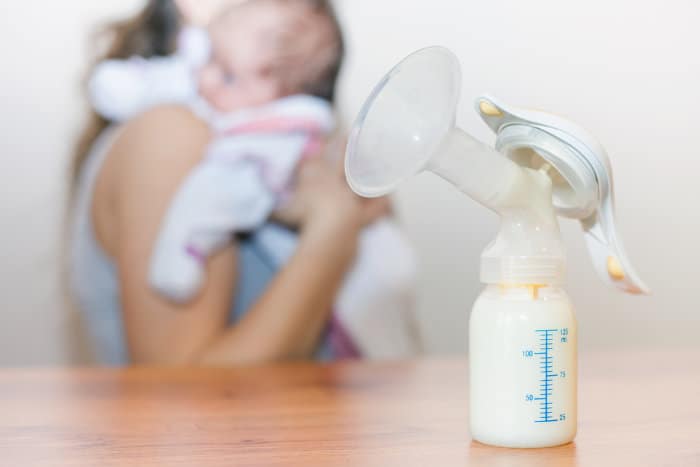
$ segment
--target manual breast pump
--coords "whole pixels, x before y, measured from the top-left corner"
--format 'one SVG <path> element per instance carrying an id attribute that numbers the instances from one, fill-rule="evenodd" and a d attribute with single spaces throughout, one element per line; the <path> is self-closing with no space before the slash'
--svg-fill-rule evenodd
<path id="1" fill-rule="evenodd" d="M 585 131 L 569 121 L 544 113 L 513 108 L 485 95 L 476 100 L 476 110 L 497 136 L 494 150 L 455 126 L 462 79 L 459 61 L 448 49 L 433 46 L 412 54 L 392 69 L 376 86 L 358 116 L 348 144 L 345 166 L 348 183 L 360 196 L 375 197 L 387 195 L 411 175 L 429 170 L 502 217 L 499 234 L 482 254 L 480 278 L 487 286 L 474 305 L 470 319 L 470 422 L 473 439 L 488 444 L 511 447 L 539 447 L 554 446 L 572 441 L 576 434 L 577 332 L 573 307 L 563 288 L 565 255 L 556 215 L 580 220 L 595 269 L 605 282 L 631 295 L 649 292 L 628 260 L 614 223 L 612 170 L 604 149 Z"/>

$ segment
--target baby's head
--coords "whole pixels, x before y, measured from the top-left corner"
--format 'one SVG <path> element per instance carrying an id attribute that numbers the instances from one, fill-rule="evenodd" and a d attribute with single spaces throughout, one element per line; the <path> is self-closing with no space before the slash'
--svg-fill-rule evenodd
<path id="1" fill-rule="evenodd" d="M 262 105 L 289 95 L 303 93 L 333 101 L 334 90 L 343 56 L 343 42 L 341 32 L 333 11 L 327 0 L 249 0 L 227 9 L 211 23 L 209 29 L 212 45 L 212 56 L 210 61 L 202 70 L 200 76 L 200 94 L 214 107 L 220 111 L 225 112 Z"/>

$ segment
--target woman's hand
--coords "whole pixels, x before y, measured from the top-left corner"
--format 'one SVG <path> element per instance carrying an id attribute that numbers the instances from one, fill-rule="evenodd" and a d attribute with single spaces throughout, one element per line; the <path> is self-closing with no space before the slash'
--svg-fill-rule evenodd
<path id="1" fill-rule="evenodd" d="M 389 212 L 389 202 L 387 198 L 369 199 L 360 198 L 351 191 L 342 174 L 335 165 L 320 157 L 310 159 L 302 163 L 298 171 L 295 189 L 291 200 L 273 215 L 273 219 L 288 225 L 299 227 L 302 232 L 320 231 L 330 235 L 340 231 L 356 232 Z"/>
<path id="2" fill-rule="evenodd" d="M 275 323 L 288 318 L 290 313 L 277 313 L 281 309 L 291 309 L 289 304 L 298 303 L 300 309 L 306 310 L 307 317 L 300 321 L 292 343 L 295 350 L 293 356 L 307 358 L 313 354 L 328 319 L 328 314 L 331 309 L 338 290 L 356 258 L 359 235 L 363 227 L 390 212 L 388 199 L 364 199 L 357 196 L 351 191 L 336 163 L 332 163 L 321 156 L 304 161 L 299 168 L 292 199 L 272 217 L 277 220 L 300 228 L 299 244 L 292 259 L 281 272 L 279 278 L 297 285 L 282 285 L 281 279 L 276 285 L 287 290 L 285 302 L 271 307 L 275 309 Z"/>

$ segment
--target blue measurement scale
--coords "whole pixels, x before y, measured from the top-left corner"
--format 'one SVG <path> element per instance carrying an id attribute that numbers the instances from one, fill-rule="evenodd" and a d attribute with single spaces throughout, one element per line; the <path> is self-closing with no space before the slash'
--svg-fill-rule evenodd
<path id="1" fill-rule="evenodd" d="M 566 370 L 562 369 L 558 372 L 554 371 L 555 363 L 555 357 L 554 342 L 557 341 L 561 344 L 568 344 L 568 328 L 556 329 L 535 329 L 539 347 L 537 351 L 529 350 L 523 351 L 523 357 L 529 360 L 535 358 L 538 363 L 537 367 L 539 387 L 535 393 L 530 393 L 525 396 L 526 401 L 537 403 L 539 408 L 537 418 L 534 419 L 534 423 L 554 423 L 566 420 L 566 412 L 554 414 L 553 405 L 553 397 L 555 386 L 554 382 L 556 378 L 566 378 Z"/>

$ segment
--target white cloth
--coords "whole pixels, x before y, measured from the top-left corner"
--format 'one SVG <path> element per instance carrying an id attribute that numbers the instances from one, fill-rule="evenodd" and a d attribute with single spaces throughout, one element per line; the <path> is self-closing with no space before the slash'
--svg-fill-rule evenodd
<path id="1" fill-rule="evenodd" d="M 309 96 L 292 96 L 259 108 L 222 115 L 213 111 L 197 96 L 194 70 L 203 63 L 206 55 L 201 37 L 189 30 L 195 41 L 180 40 L 180 52 L 173 56 L 144 60 L 108 61 L 99 66 L 91 82 L 91 96 L 95 109 L 109 120 L 123 121 L 155 105 L 171 102 L 186 103 L 210 123 L 215 135 L 204 160 L 188 176 L 175 196 L 167 212 L 152 256 L 149 281 L 158 292 L 176 302 L 185 302 L 197 295 L 204 280 L 204 263 L 211 254 L 228 242 L 234 233 L 254 230 L 265 222 L 272 211 L 283 199 L 296 166 L 313 143 L 333 128 L 334 122 L 331 107 L 325 101 Z M 419 353 L 419 346 L 414 324 L 416 263 L 414 253 L 402 233 L 391 220 L 385 219 L 369 227 L 362 233 L 357 260 L 338 295 L 335 313 L 362 355 L 369 358 L 401 358 Z M 268 241 L 277 244 L 275 259 L 280 265 L 287 261 L 296 247 L 296 240 L 286 236 Z M 183 43 L 189 43 L 190 51 L 183 52 Z"/>
<path id="2" fill-rule="evenodd" d="M 181 32 L 176 53 L 166 57 L 154 57 L 146 59 L 135 55 L 127 60 L 106 60 L 98 64 L 88 82 L 88 92 L 93 108 L 103 117 L 114 122 L 122 122 L 142 112 L 160 104 L 177 103 L 185 104 L 196 98 L 197 90 L 196 73 L 209 59 L 211 49 L 207 32 L 200 28 L 188 27 Z"/>

